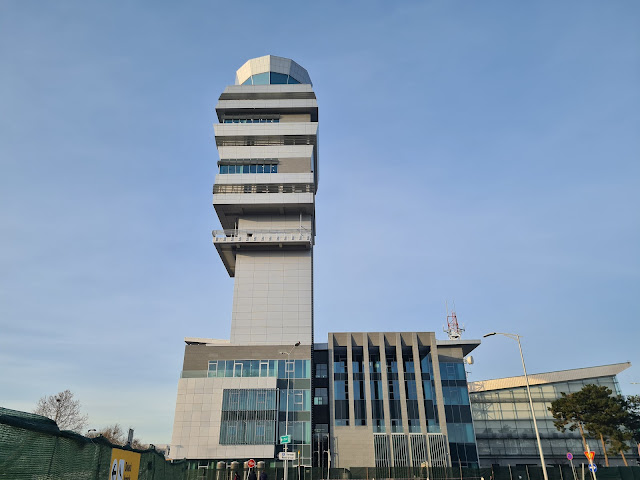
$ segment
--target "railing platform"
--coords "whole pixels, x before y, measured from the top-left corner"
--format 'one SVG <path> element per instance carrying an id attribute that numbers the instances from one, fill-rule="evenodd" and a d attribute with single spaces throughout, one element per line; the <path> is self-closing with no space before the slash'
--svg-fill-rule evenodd
<path id="1" fill-rule="evenodd" d="M 313 232 L 309 229 L 301 227 L 289 229 L 229 229 L 212 231 L 213 242 L 231 278 L 235 275 L 235 266 L 236 250 L 248 250 L 297 249 L 310 249 L 313 243 Z"/>

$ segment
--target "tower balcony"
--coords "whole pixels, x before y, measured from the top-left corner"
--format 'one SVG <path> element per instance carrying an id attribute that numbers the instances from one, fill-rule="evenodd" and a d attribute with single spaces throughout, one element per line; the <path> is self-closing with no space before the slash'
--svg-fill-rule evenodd
<path id="1" fill-rule="evenodd" d="M 236 251 L 275 250 L 281 249 L 306 250 L 310 249 L 313 244 L 313 233 L 311 229 L 300 227 L 295 228 L 261 229 L 229 229 L 212 231 L 213 242 L 230 276 L 235 277 Z"/>
<path id="2" fill-rule="evenodd" d="M 246 215 L 259 214 L 306 215 L 314 213 L 314 207 L 315 187 L 312 173 L 284 174 L 257 174 L 217 175 L 213 191 L 213 204 L 224 230 L 236 227 L 238 218 Z"/>

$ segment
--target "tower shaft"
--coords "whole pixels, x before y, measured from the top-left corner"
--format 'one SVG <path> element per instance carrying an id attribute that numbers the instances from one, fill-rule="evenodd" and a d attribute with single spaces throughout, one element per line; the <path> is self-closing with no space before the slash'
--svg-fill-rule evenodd
<path id="1" fill-rule="evenodd" d="M 316 99 L 307 71 L 291 60 L 273 56 L 251 59 L 237 71 L 236 85 L 227 87 L 220 97 L 216 109 L 219 123 L 213 126 L 220 160 L 214 186 L 213 204 L 223 229 L 213 232 L 215 246 L 230 276 L 235 277 L 231 334 L 231 344 L 287 345 L 299 341 L 311 346 L 313 339 L 313 248 L 315 233 L 315 196 L 318 178 L 318 112 Z"/>

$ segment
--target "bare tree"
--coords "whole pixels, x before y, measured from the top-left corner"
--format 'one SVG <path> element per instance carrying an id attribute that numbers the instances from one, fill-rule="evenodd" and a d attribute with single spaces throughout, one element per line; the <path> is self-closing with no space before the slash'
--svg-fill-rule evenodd
<path id="1" fill-rule="evenodd" d="M 81 413 L 80 402 L 74 399 L 73 394 L 69 389 L 52 396 L 47 396 L 40 398 L 36 407 L 34 413 L 47 417 L 55 421 L 61 430 L 71 430 L 81 434 L 88 420 L 88 416 Z"/>
<path id="2" fill-rule="evenodd" d="M 102 436 L 111 443 L 115 445 L 124 445 L 126 441 L 126 437 L 124 431 L 117 422 L 116 424 L 108 426 L 97 431 L 89 436 L 93 437 Z"/>
<path id="3" fill-rule="evenodd" d="M 118 423 L 111 425 L 91 433 L 90 437 L 102 436 L 113 444 L 122 446 L 126 445 L 127 439 L 127 433 Z M 142 443 L 138 438 L 134 438 L 130 446 L 135 449 L 145 450 L 150 447 L 147 445 Z"/>

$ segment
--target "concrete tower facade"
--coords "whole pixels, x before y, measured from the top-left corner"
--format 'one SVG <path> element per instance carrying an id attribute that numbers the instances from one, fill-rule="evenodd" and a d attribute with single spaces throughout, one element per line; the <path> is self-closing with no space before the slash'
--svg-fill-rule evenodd
<path id="1" fill-rule="evenodd" d="M 171 458 L 185 458 L 199 468 L 213 468 L 214 462 L 253 458 L 273 463 L 285 447 L 277 441 L 281 435 L 290 435 L 289 451 L 294 452 L 303 466 L 312 463 L 311 380 L 311 356 L 313 345 L 313 248 L 315 233 L 315 197 L 318 181 L 318 107 L 307 71 L 292 60 L 272 55 L 248 60 L 237 72 L 235 85 L 228 86 L 220 96 L 216 109 L 219 122 L 214 127 L 219 157 L 213 190 L 213 204 L 223 229 L 213 231 L 213 242 L 229 275 L 235 279 L 230 340 L 187 337 L 182 373 L 179 381 L 171 446 Z"/>
<path id="2" fill-rule="evenodd" d="M 227 87 L 220 97 L 216 110 L 220 124 L 214 125 L 216 142 L 220 159 L 213 192 L 213 203 L 223 229 L 213 232 L 214 243 L 230 276 L 235 277 L 230 343 L 248 345 L 288 345 L 299 341 L 304 345 L 311 345 L 313 340 L 313 248 L 315 233 L 315 198 L 318 182 L 318 111 L 316 98 L 307 71 L 292 60 L 269 55 L 247 61 L 237 72 L 235 85 Z"/>

